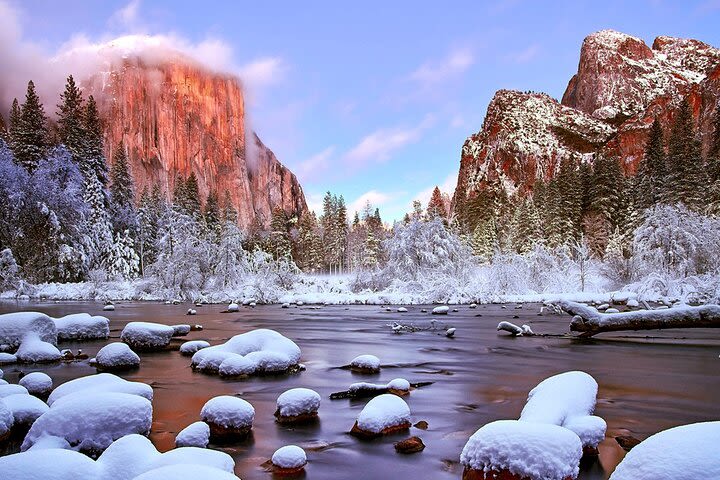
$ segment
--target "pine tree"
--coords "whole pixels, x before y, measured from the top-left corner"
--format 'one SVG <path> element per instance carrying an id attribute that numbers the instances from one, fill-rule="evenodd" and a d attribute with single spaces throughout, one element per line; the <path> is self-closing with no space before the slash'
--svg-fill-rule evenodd
<path id="1" fill-rule="evenodd" d="M 445 206 L 444 201 L 442 195 L 438 186 L 435 186 L 430 199 L 427 206 L 427 215 L 430 220 L 436 217 L 439 217 L 446 221 L 447 219 L 447 214 L 445 210 Z"/>
<path id="2" fill-rule="evenodd" d="M 285 211 L 278 206 L 273 209 L 268 242 L 269 242 L 270 252 L 276 260 L 281 259 L 291 259 L 291 245 L 288 233 L 288 219 Z"/>
<path id="3" fill-rule="evenodd" d="M 16 147 L 17 142 L 19 141 L 18 132 L 21 122 L 21 112 L 19 104 L 17 98 L 14 98 L 13 100 L 11 109 L 9 117 L 8 128 L 7 144 L 13 151 Z"/>
<path id="4" fill-rule="evenodd" d="M 109 258 L 108 275 L 112 278 L 123 280 L 129 280 L 134 278 L 138 275 L 139 271 L 140 260 L 134 248 L 134 241 L 129 231 L 125 231 L 116 233 L 112 253 Z"/>
<path id="5" fill-rule="evenodd" d="M 665 185 L 668 181 L 666 169 L 666 161 L 664 148 L 663 131 L 658 118 L 656 117 L 652 125 L 646 145 L 644 156 L 640 164 L 637 175 L 638 188 L 635 190 L 636 194 L 636 202 L 639 208 L 644 210 L 653 206 L 660 202 L 666 187 Z"/>
<path id="6" fill-rule="evenodd" d="M 132 233 L 137 226 L 134 185 L 124 146 L 121 141 L 116 147 L 114 152 L 110 176 L 111 213 L 113 226 L 116 232 L 121 232 L 128 230 Z"/>
<path id="7" fill-rule="evenodd" d="M 470 240 L 470 244 L 474 254 L 484 262 L 489 262 L 493 257 L 498 247 L 497 228 L 494 217 L 490 217 L 486 220 L 483 220 L 478 223 L 472 233 Z"/>
<path id="8" fill-rule="evenodd" d="M 7 143 L 8 139 L 9 132 L 3 117 L 2 113 L 0 113 L 0 139 L 4 141 L 3 142 Z"/>
<path id="9" fill-rule="evenodd" d="M 707 164 L 708 179 L 710 186 L 708 193 L 708 211 L 715 215 L 720 215 L 720 106 L 719 104 L 714 113 L 713 130 L 708 151 L 706 164 Z"/>
<path id="10" fill-rule="evenodd" d="M 39 161 L 47 153 L 48 143 L 47 119 L 44 112 L 44 108 L 35 90 L 34 82 L 30 81 L 27 88 L 26 98 L 20 109 L 20 116 L 17 128 L 13 126 L 14 132 L 11 146 L 17 162 L 24 166 L 31 173 L 36 167 Z"/>
<path id="11" fill-rule="evenodd" d="M 86 180 L 84 195 L 84 200 L 89 210 L 86 229 L 89 240 L 88 250 L 90 254 L 89 263 L 90 269 L 99 269 L 107 271 L 109 267 L 114 261 L 114 241 L 109 216 L 105 204 L 105 195 L 100 181 L 96 177 L 92 176 Z"/>
<path id="12" fill-rule="evenodd" d="M 221 213 L 217 195 L 214 191 L 210 191 L 206 199 L 203 214 L 205 225 L 208 231 L 216 234 L 219 232 L 221 225 Z"/>
<path id="13" fill-rule="evenodd" d="M 228 222 L 236 224 L 237 223 L 238 215 L 237 211 L 234 207 L 228 190 L 226 190 L 224 196 L 222 204 L 222 219 L 224 223 L 228 223 Z"/>
<path id="14" fill-rule="evenodd" d="M 103 147 L 102 124 L 94 97 L 90 95 L 86 103 L 83 118 L 83 128 L 84 134 L 82 152 L 80 163 L 80 167 L 87 181 L 93 175 L 104 187 L 108 181 L 108 166 L 103 151 Z"/>
<path id="15" fill-rule="evenodd" d="M 80 165 L 82 164 L 82 158 L 85 152 L 85 138 L 84 117 L 85 113 L 84 102 L 81 91 L 77 86 L 72 75 L 67 78 L 65 90 L 61 95 L 61 99 L 62 103 L 58 105 L 57 119 L 59 139 L 69 150 L 74 160 Z"/>
<path id="16" fill-rule="evenodd" d="M 340 271 L 341 273 L 346 266 L 346 259 L 348 239 L 348 233 L 347 210 L 344 198 L 342 195 L 338 198 L 336 208 L 335 245 Z"/>
<path id="17" fill-rule="evenodd" d="M 194 172 L 191 172 L 185 184 L 185 192 L 187 196 L 186 201 L 186 209 L 189 215 L 196 219 L 201 218 L 201 211 L 199 187 L 197 178 Z"/>
<path id="18" fill-rule="evenodd" d="M 705 201 L 704 195 L 706 182 L 699 141 L 695 137 L 695 126 L 691 107 L 687 97 L 681 104 L 672 126 L 668 144 L 667 168 L 669 177 L 664 201 L 672 204 L 682 202 L 692 209 L 701 209 Z"/>

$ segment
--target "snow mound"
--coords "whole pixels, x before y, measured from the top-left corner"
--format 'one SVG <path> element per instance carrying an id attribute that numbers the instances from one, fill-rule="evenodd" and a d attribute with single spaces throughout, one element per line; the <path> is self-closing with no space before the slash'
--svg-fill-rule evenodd
<path id="1" fill-rule="evenodd" d="M 38 418 L 30 429 L 21 447 L 23 451 L 29 449 L 42 435 L 51 435 L 63 438 L 76 450 L 89 453 L 98 453 L 107 448 L 114 441 L 126 435 L 136 433 L 145 435 L 149 434 L 152 421 L 152 406 L 149 400 L 139 396 L 125 393 L 93 393 L 87 395 L 77 394 L 69 395 L 53 404 L 49 410 Z"/>
<path id="2" fill-rule="evenodd" d="M 284 470 L 296 470 L 304 467 L 307 463 L 307 458 L 304 450 L 298 446 L 292 445 L 288 445 L 276 450 L 272 456 L 271 461 L 274 466 Z"/>
<path id="3" fill-rule="evenodd" d="M 406 313 L 408 311 L 406 307 L 399 307 L 398 309 L 397 307 L 397 312 L 400 313 Z"/>
<path id="4" fill-rule="evenodd" d="M 192 465 L 180 464 L 178 465 L 172 465 L 158 468 L 147 472 L 134 478 L 133 480 L 195 480 L 199 479 L 208 480 L 239 480 L 239 478 L 233 474 L 216 468 L 199 465 Z"/>
<path id="5" fill-rule="evenodd" d="M 267 329 L 258 329 L 232 337 L 226 343 L 202 349 L 195 353 L 192 358 L 192 367 L 201 371 L 212 372 L 219 371 L 226 375 L 262 373 L 271 372 L 284 372 L 298 364 L 301 352 L 299 347 L 292 341 L 275 331 Z M 222 366 L 227 360 L 228 364 L 223 368 Z M 244 357 L 244 361 L 237 358 Z"/>
<path id="6" fill-rule="evenodd" d="M 295 388 L 286 391 L 279 396 L 277 400 L 277 410 L 276 415 L 283 417 L 295 417 L 301 415 L 316 415 L 321 403 L 321 398 L 319 394 L 311 389 L 303 388 Z"/>
<path id="7" fill-rule="evenodd" d="M 59 361 L 62 356 L 60 352 L 54 344 L 49 342 L 43 341 L 40 335 L 35 332 L 29 332 L 24 336 L 19 348 L 16 353 L 17 360 L 24 363 L 43 363 Z"/>
<path id="8" fill-rule="evenodd" d="M 97 367 L 103 370 L 118 370 L 129 369 L 139 367 L 140 363 L 140 358 L 127 344 L 120 342 L 114 342 L 102 347 L 98 352 L 96 357 Z"/>
<path id="9" fill-rule="evenodd" d="M 3 478 L 17 480 L 100 480 L 96 463 L 87 456 L 74 451 L 55 448 L 49 449 L 33 449 L 26 452 L 0 457 L 0 472 L 2 472 Z"/>
<path id="10" fill-rule="evenodd" d="M 643 441 L 629 452 L 611 475 L 610 480 L 647 480 L 685 478 L 710 479 L 720 478 L 720 456 L 717 449 L 720 442 L 720 420 L 676 427 L 655 434 Z"/>
<path id="11" fill-rule="evenodd" d="M 48 405 L 52 406 L 55 402 L 64 397 L 77 394 L 83 398 L 96 393 L 125 393 L 141 397 L 151 401 L 153 397 L 153 390 L 149 385 L 138 382 L 131 382 L 109 373 L 102 373 L 95 375 L 91 375 L 75 379 L 58 386 L 50 395 L 48 399 Z"/>
<path id="12" fill-rule="evenodd" d="M 54 319 L 57 331 L 57 337 L 59 341 L 66 340 L 104 339 L 109 337 L 109 319 L 103 316 L 93 316 L 87 313 L 77 313 Z"/>
<path id="13" fill-rule="evenodd" d="M 248 402 L 237 397 L 229 396 L 225 395 L 212 398 L 202 407 L 200 414 L 201 419 L 205 422 L 223 427 L 240 429 L 251 428 L 255 413 L 253 406 Z"/>
<path id="14" fill-rule="evenodd" d="M 175 440 L 176 447 L 193 447 L 206 448 L 209 443 L 210 429 L 207 423 L 200 421 L 191 424 L 178 433 Z"/>
<path id="15" fill-rule="evenodd" d="M 159 350 L 165 348 L 169 343 L 175 331 L 172 327 L 156 323 L 146 322 L 129 322 L 121 332 L 121 340 L 137 351 L 146 351 Z"/>
<path id="16" fill-rule="evenodd" d="M 116 308 L 115 305 L 111 304 L 108 304 L 104 305 L 102 310 L 105 311 L 115 311 Z"/>
<path id="17" fill-rule="evenodd" d="M 492 472 L 497 473 L 505 471 L 527 480 L 563 480 L 577 477 L 579 470 L 579 464 L 582 454 L 582 445 L 579 437 L 569 430 L 555 425 L 509 420 L 502 420 L 490 423 L 484 426 L 471 436 L 461 453 L 460 461 L 465 468 L 487 473 Z"/>
<path id="18" fill-rule="evenodd" d="M 432 313 L 432 314 L 437 315 L 444 315 L 448 314 L 449 310 L 449 306 L 443 305 L 445 306 L 440 306 L 433 308 Z"/>
<path id="19" fill-rule="evenodd" d="M 10 384 L 0 385 L 0 399 L 4 398 L 11 395 L 19 394 L 30 395 L 26 388 L 20 385 Z"/>
<path id="20" fill-rule="evenodd" d="M 376 372 L 380 371 L 380 360 L 377 356 L 371 355 L 361 355 L 354 358 L 350 363 L 350 368 L 354 370 L 372 372 Z"/>
<path id="21" fill-rule="evenodd" d="M 19 385 L 25 387 L 30 394 L 40 396 L 49 395 L 53 386 L 53 382 L 50 376 L 42 372 L 31 372 L 19 380 Z"/>
<path id="22" fill-rule="evenodd" d="M 41 400 L 31 395 L 25 394 L 14 394 L 3 398 L 2 401 L 11 412 L 13 416 L 15 425 L 23 424 L 29 426 L 48 410 L 48 406 Z"/>
<path id="23" fill-rule="evenodd" d="M 363 432 L 379 435 L 397 429 L 399 430 L 410 426 L 410 410 L 406 402 L 396 395 L 388 394 L 384 394 L 371 399 L 365 406 L 358 416 L 356 424 L 359 429 Z"/>
<path id="24" fill-rule="evenodd" d="M 405 379 L 401 378 L 396 378 L 387 383 L 387 389 L 399 392 L 409 392 L 411 386 L 409 381 Z"/>
<path id="25" fill-rule="evenodd" d="M 4 352 L 0 352 L 0 365 L 16 363 L 18 358 L 14 355 L 9 353 Z M 0 374 L 0 378 L 2 378 L 2 374 Z"/>
<path id="26" fill-rule="evenodd" d="M 191 326 L 188 324 L 180 324 L 178 325 L 174 325 L 171 327 L 173 330 L 173 337 L 178 337 L 185 336 L 189 334 L 191 330 Z"/>
<path id="27" fill-rule="evenodd" d="M 546 423 L 565 427 L 573 431 L 581 438 L 584 446 L 595 447 L 604 439 L 606 428 L 606 421 L 592 415 L 595 408 L 598 385 L 594 378 L 585 372 L 577 371 L 572 371 L 556 375 L 545 379 L 530 391 L 527 402 L 521 413 L 520 420 L 524 422 Z"/>
<path id="28" fill-rule="evenodd" d="M 239 305 L 236 303 L 234 302 L 229 304 L 226 310 L 228 312 L 238 312 L 239 310 Z"/>
<path id="29" fill-rule="evenodd" d="M 6 404 L 5 405 L 4 399 L 0 398 L 0 440 L 4 440 L 9 433 L 14 423 L 14 417 L 12 412 Z M 2 457 L 0 457 L 0 462 L 2 461 Z M 0 471 L 4 471 L 1 468 Z"/>
<path id="30" fill-rule="evenodd" d="M 52 318 L 42 313 L 36 312 L 18 312 L 0 315 L 0 345 L 8 345 L 11 349 L 15 349 L 19 347 L 27 333 L 32 332 L 36 333 L 40 340 L 50 343 L 54 345 L 57 341 L 57 334 L 55 323 Z"/>
<path id="31" fill-rule="evenodd" d="M 205 348 L 209 347 L 210 343 L 206 341 L 202 340 L 193 340 L 195 341 L 190 341 L 183 343 L 180 347 L 180 353 L 187 356 L 192 355 L 198 351 Z"/>

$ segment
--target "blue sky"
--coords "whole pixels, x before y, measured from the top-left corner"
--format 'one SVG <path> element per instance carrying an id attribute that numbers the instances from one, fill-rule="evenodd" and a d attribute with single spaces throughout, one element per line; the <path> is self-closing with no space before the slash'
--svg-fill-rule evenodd
<path id="1" fill-rule="evenodd" d="M 498 88 L 543 91 L 559 99 L 577 66 L 582 38 L 594 31 L 611 28 L 643 38 L 649 45 L 657 35 L 692 37 L 720 47 L 720 0 L 693 2 L 640 1 L 616 2 L 553 1 L 549 2 L 497 1 L 493 2 L 367 1 L 204 2 L 159 0 L 107 1 L 46 0 L 28 1 L 0 0 L 0 16 L 12 9 L 20 40 L 52 55 L 72 40 L 98 42 L 129 33 L 172 34 L 189 46 L 205 45 L 208 59 L 244 76 L 248 89 L 249 114 L 253 127 L 283 163 L 299 175 L 310 207 L 318 206 L 325 190 L 344 195 L 348 204 L 359 208 L 367 198 L 380 207 L 384 220 L 400 219 L 414 198 L 427 199 L 434 184 L 452 193 L 458 169 L 460 149 L 465 138 L 480 129 L 488 102 Z"/>

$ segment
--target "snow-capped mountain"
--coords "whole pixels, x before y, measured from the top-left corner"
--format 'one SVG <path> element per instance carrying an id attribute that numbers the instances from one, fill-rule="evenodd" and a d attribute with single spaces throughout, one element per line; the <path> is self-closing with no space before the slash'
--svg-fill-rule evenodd
<path id="1" fill-rule="evenodd" d="M 707 143 L 711 129 L 711 118 L 720 98 L 720 50 L 699 41 L 661 36 L 656 38 L 651 49 L 639 38 L 613 31 L 605 30 L 590 35 L 583 41 L 578 71 L 570 81 L 560 103 L 544 94 L 499 90 L 491 101 L 481 130 L 467 139 L 462 148 L 460 169 L 454 204 L 460 195 L 468 198 L 489 185 L 501 185 L 510 195 L 516 191 L 530 191 L 537 178 L 552 178 L 563 158 L 591 161 L 600 153 L 619 157 L 627 174 L 634 174 L 642 156 L 650 126 L 657 115 L 667 130 L 682 99 L 689 98 L 702 141 Z"/>

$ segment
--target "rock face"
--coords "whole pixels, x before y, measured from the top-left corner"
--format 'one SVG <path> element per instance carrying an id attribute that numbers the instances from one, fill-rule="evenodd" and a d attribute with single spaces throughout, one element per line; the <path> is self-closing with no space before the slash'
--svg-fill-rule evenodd
<path id="1" fill-rule="evenodd" d="M 658 37 L 650 48 L 641 39 L 617 32 L 606 30 L 589 35 L 583 42 L 578 70 L 569 83 L 560 103 L 544 94 L 498 91 L 489 106 L 482 129 L 467 139 L 462 149 L 460 171 L 453 204 L 457 204 L 460 195 L 467 199 L 489 185 L 501 185 L 507 193 L 530 191 L 536 179 L 553 177 L 562 158 L 573 158 L 579 161 L 592 161 L 597 154 L 618 156 L 628 175 L 634 174 L 642 157 L 649 129 L 656 115 L 668 132 L 674 115 L 683 98 L 689 98 L 699 129 L 699 135 L 705 146 L 710 137 L 712 116 L 720 98 L 720 50 L 696 40 Z"/>
<path id="2" fill-rule="evenodd" d="M 240 82 L 236 77 L 209 71 L 191 60 L 180 55 L 143 57 L 138 54 L 127 54 L 120 57 L 109 55 L 112 61 L 104 67 L 107 71 L 96 74 L 85 82 L 86 92 L 95 95 L 105 127 L 104 134 L 106 157 L 110 162 L 114 150 L 121 140 L 127 149 L 138 193 L 158 182 L 166 193 L 172 193 L 177 175 L 187 177 L 192 171 L 197 176 L 202 203 L 210 191 L 216 191 L 221 201 L 227 191 L 238 214 L 240 224 L 247 227 L 256 220 L 267 226 L 273 207 L 280 206 L 289 214 L 300 214 L 307 209 L 302 189 L 296 178 L 253 133 L 246 133 L 244 96 Z M 254 142 L 248 149 L 247 141 Z"/>

